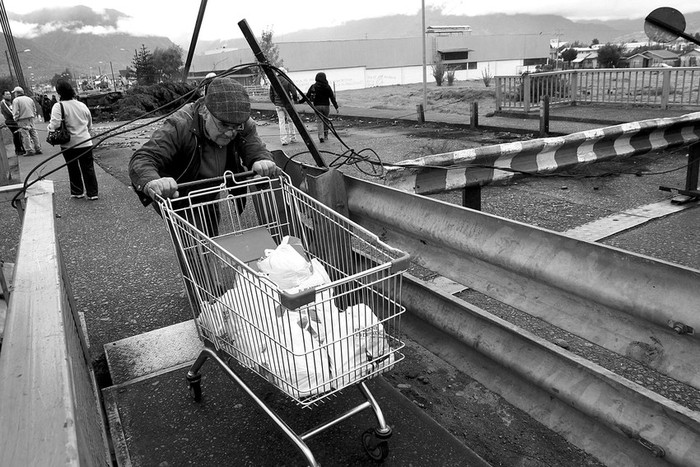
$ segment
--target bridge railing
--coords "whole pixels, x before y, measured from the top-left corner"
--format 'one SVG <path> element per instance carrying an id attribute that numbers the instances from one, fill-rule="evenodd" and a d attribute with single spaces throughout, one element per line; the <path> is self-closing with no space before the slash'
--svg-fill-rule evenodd
<path id="1" fill-rule="evenodd" d="M 551 105 L 562 104 L 572 105 L 577 103 L 654 106 L 665 110 L 671 106 L 700 107 L 700 67 L 674 67 L 668 68 L 584 69 L 537 73 L 526 73 L 522 75 L 495 76 L 496 102 L 497 110 L 511 110 L 527 112 L 538 109 L 541 101 L 545 95 L 549 96 Z"/>
<path id="2" fill-rule="evenodd" d="M 42 181 L 29 188 L 25 199 L 21 236 L 15 264 L 3 342 L 0 352 L 0 466 L 50 466 L 55 465 L 88 466 L 111 465 L 105 427 L 83 329 L 74 304 L 56 233 L 52 182 Z M 21 189 L 21 184 L 3 188 L 4 200 L 9 196 L 12 188 Z"/>

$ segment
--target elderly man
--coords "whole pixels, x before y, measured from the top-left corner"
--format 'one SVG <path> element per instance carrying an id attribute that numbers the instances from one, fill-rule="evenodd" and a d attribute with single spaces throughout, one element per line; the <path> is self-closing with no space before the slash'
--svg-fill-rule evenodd
<path id="1" fill-rule="evenodd" d="M 34 120 L 36 117 L 36 106 L 33 99 L 24 95 L 24 89 L 18 86 L 13 89 L 15 97 L 13 101 L 13 116 L 19 128 L 21 133 L 26 156 L 30 156 L 36 154 L 42 154 L 41 145 L 37 133 Z"/>
<path id="2" fill-rule="evenodd" d="M 227 77 L 213 79 L 209 85 L 206 96 L 178 110 L 166 120 L 161 128 L 155 131 L 149 140 L 133 154 L 129 164 L 129 173 L 133 186 L 145 206 L 157 195 L 167 198 L 175 198 L 179 196 L 177 184 L 197 180 L 221 176 L 228 170 L 236 174 L 250 169 L 263 176 L 276 175 L 278 171 L 271 154 L 257 134 L 256 124 L 250 117 L 250 99 L 242 85 Z"/>

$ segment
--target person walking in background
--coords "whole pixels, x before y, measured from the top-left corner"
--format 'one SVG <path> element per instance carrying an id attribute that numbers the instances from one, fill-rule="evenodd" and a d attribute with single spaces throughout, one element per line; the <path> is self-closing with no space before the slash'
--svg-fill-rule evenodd
<path id="1" fill-rule="evenodd" d="M 70 142 L 61 145 L 63 156 L 66 161 L 69 177 L 71 198 L 82 198 L 87 195 L 87 200 L 98 200 L 98 184 L 95 172 L 90 131 L 92 124 L 91 114 L 86 105 L 75 98 L 76 94 L 71 84 L 66 80 L 60 79 L 55 87 L 61 101 L 52 106 L 48 131 L 59 129 L 61 123 L 62 115 L 65 120 L 66 126 L 71 136 Z"/>
<path id="2" fill-rule="evenodd" d="M 13 89 L 15 96 L 13 103 L 13 117 L 20 129 L 24 149 L 27 156 L 38 154 L 42 154 L 41 146 L 35 126 L 36 110 L 35 102 L 32 98 L 25 96 L 23 88 L 18 86 Z"/>
<path id="3" fill-rule="evenodd" d="M 51 115 L 52 105 L 51 101 L 47 95 L 43 95 L 41 99 L 41 106 L 43 114 L 44 120 L 45 122 L 49 122 L 50 120 Z"/>
<path id="4" fill-rule="evenodd" d="M 5 120 L 5 124 L 12 134 L 15 151 L 15 155 L 24 155 L 25 153 L 22 142 L 22 137 L 17 123 L 14 119 L 13 115 L 12 100 L 12 96 L 9 90 L 4 90 L 2 102 L 0 104 L 0 110 Z"/>
<path id="5" fill-rule="evenodd" d="M 277 95 L 271 85 L 269 92 L 269 98 L 274 103 L 278 118 L 278 122 L 281 142 L 283 146 L 297 142 L 295 127 L 281 97 Z M 286 94 L 293 103 L 298 103 L 298 95 L 295 87 L 286 77 L 287 70 L 284 68 L 280 68 L 281 74 L 278 75 L 281 84 Z"/>
<path id="6" fill-rule="evenodd" d="M 330 104 L 331 102 L 337 111 L 339 106 L 336 101 L 334 92 L 328 83 L 325 72 L 318 72 L 315 78 L 315 83 L 311 85 L 305 97 L 301 102 L 310 101 L 313 105 L 325 118 L 321 118 L 318 114 L 316 117 L 317 132 L 320 142 L 324 142 L 328 135 L 328 127 L 325 123 L 329 116 L 330 112 Z"/>

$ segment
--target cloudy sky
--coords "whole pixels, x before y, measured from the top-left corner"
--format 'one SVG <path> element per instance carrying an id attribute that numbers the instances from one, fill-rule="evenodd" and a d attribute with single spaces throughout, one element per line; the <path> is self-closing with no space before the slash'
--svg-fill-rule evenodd
<path id="1" fill-rule="evenodd" d="M 201 40 L 234 38 L 241 36 L 237 23 L 242 19 L 246 19 L 254 33 L 271 28 L 277 35 L 300 30 L 336 25 L 349 20 L 397 14 L 415 14 L 421 10 L 421 0 L 356 0 L 346 1 L 324 0 L 253 0 L 243 1 L 221 0 L 208 0 L 206 11 L 200 34 Z M 121 18 L 106 18 L 114 27 L 108 29 L 133 33 L 165 36 L 178 43 L 188 42 L 191 37 L 201 0 L 95 0 L 83 1 L 63 0 L 59 2 L 44 0 L 4 0 L 7 13 L 25 14 L 44 8 L 64 7 L 78 5 L 86 5 L 98 11 L 105 8 L 119 10 L 128 16 Z M 700 10 L 700 2 L 696 0 L 649 0 L 621 1 L 599 0 L 533 0 L 529 1 L 517 0 L 482 1 L 468 0 L 425 0 L 426 7 L 441 7 L 446 14 L 463 14 L 471 16 L 492 13 L 513 13 L 558 14 L 571 19 L 617 19 L 642 18 L 656 8 L 664 6 L 675 8 L 684 13 Z M 31 34 L 32 25 L 13 23 L 11 28 L 16 36 Z M 93 26 L 89 32 L 105 31 L 104 26 Z"/>

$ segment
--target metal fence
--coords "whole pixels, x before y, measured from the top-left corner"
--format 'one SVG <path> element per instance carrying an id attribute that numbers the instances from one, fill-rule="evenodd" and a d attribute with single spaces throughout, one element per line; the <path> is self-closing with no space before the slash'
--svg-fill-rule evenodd
<path id="1" fill-rule="evenodd" d="M 549 95 L 551 105 L 582 103 L 655 106 L 665 110 L 670 106 L 700 106 L 700 67 L 675 67 L 671 68 L 589 69 L 536 73 L 526 73 L 519 76 L 495 76 L 497 110 L 521 110 L 525 112 L 539 109 L 542 98 Z"/>

